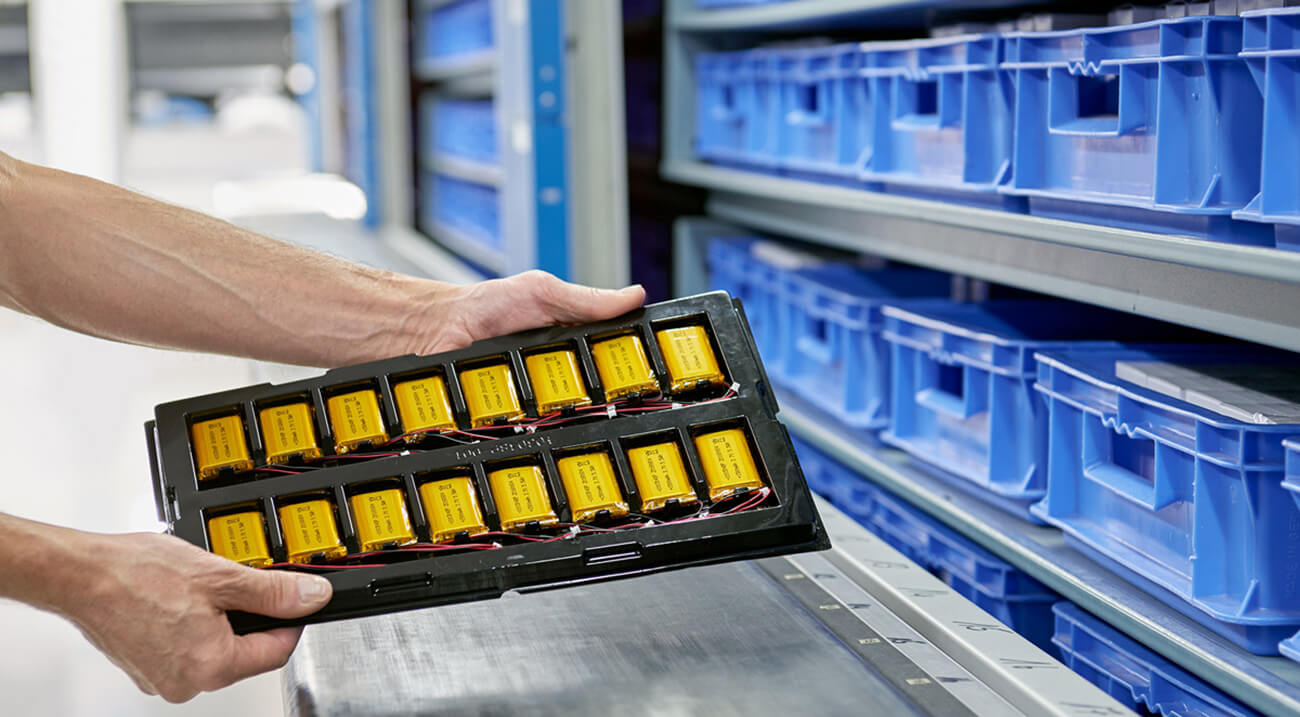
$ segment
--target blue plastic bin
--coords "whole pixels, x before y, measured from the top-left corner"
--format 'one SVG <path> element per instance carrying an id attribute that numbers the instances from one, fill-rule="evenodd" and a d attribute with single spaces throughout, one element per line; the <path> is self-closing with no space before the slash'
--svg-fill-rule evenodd
<path id="1" fill-rule="evenodd" d="M 750 266 L 753 260 L 750 256 L 750 248 L 756 239 L 749 237 L 713 237 L 708 240 L 706 248 L 706 260 L 709 273 L 710 289 L 725 291 L 734 298 L 741 299 L 746 305 L 746 313 L 749 314 L 748 305 L 750 298 Z M 751 330 L 757 341 L 761 328 L 755 331 L 751 326 Z"/>
<path id="2" fill-rule="evenodd" d="M 1257 363 L 1259 358 L 1221 348 L 1039 353 L 1037 389 L 1048 401 L 1048 495 L 1033 511 L 1064 531 L 1069 542 L 1104 565 L 1218 633 L 1259 654 L 1276 654 L 1279 642 L 1300 629 L 1300 508 L 1283 487 L 1283 439 L 1300 431 L 1300 426 L 1246 423 L 1117 378 L 1116 361 L 1227 364 Z"/>
<path id="3" fill-rule="evenodd" d="M 768 49 L 758 49 L 736 52 L 696 54 L 695 61 L 697 85 L 695 152 L 699 158 L 726 166 L 734 166 L 750 170 L 776 172 L 783 158 L 780 144 L 785 136 L 781 114 L 782 68 L 793 64 L 797 51 Z"/>
<path id="4" fill-rule="evenodd" d="M 1127 314 L 1063 301 L 1041 300 L 1005 300 L 974 304 L 942 302 L 885 307 L 884 336 L 891 350 L 891 422 L 881 439 L 942 470 L 935 475 L 979 498 L 1026 519 L 1040 522 L 1027 508 L 1046 492 L 1047 425 L 1043 402 L 1033 393 L 1034 352 L 1051 348 L 1116 347 L 1115 343 L 1099 339 L 1142 339 L 1155 342 L 1174 328 Z"/>
<path id="5" fill-rule="evenodd" d="M 491 8 L 492 0 L 456 0 L 434 7 L 418 20 L 421 30 L 419 55 L 421 59 L 442 64 L 453 64 L 470 56 L 492 49 L 494 45 L 493 21 Z"/>
<path id="6" fill-rule="evenodd" d="M 1124 26 L 1006 34 L 1006 68 L 1016 72 L 1016 128 L 1012 178 L 1002 191 L 1029 198 L 1029 211 L 1034 214 L 1147 231 L 1187 235 L 1242 244 L 1273 245 L 1271 227 L 1232 219 L 1232 212 L 1246 206 L 1259 191 L 1263 98 L 1238 52 L 1242 49 L 1242 21 L 1238 17 L 1201 16 L 1158 20 Z"/>
<path id="7" fill-rule="evenodd" d="M 1134 711 L 1182 717 L 1206 717 L 1228 715 L 1247 717 L 1256 713 L 1200 679 L 1176 666 L 1068 601 L 1061 601 L 1052 608 L 1055 615 L 1055 633 L 1051 641 L 1058 648 L 1063 662 L 1073 670 Z"/>
<path id="8" fill-rule="evenodd" d="M 421 103 L 422 126 L 424 130 L 424 145 L 432 150 L 435 155 L 443 155 L 496 166 L 500 163 L 494 101 L 490 99 L 462 99 L 426 94 Z"/>
<path id="9" fill-rule="evenodd" d="M 697 53 L 694 62 L 697 87 L 696 110 L 696 128 L 694 146 L 696 155 L 702 159 L 722 163 L 743 163 L 745 158 L 746 122 L 750 119 L 742 109 L 741 97 L 749 88 L 741 88 L 749 80 L 743 75 L 746 54 L 742 52 Z"/>
<path id="10" fill-rule="evenodd" d="M 780 126 L 782 137 L 777 145 L 782 151 L 781 168 L 791 175 L 818 180 L 851 180 L 856 174 L 868 145 L 871 128 L 871 100 L 868 83 L 861 75 L 860 63 L 863 57 L 856 43 L 777 52 L 781 89 Z"/>
<path id="11" fill-rule="evenodd" d="M 951 279 L 946 273 L 897 267 L 870 272 L 842 264 L 830 263 L 784 273 L 782 285 L 787 314 L 784 332 L 777 347 L 782 352 L 777 379 L 850 428 L 879 429 L 887 425 L 889 413 L 889 360 L 887 344 L 881 334 L 883 304 L 905 298 L 947 296 L 951 290 Z"/>
<path id="12" fill-rule="evenodd" d="M 1012 72 L 1002 67 L 1002 39 L 994 33 L 962 36 L 860 44 L 862 75 L 870 84 L 872 116 L 858 118 L 858 123 L 873 123 L 870 150 L 862 153 L 858 177 L 866 183 L 883 185 L 885 191 L 936 196 L 966 202 L 989 203 L 1019 210 L 1024 201 L 1000 194 L 997 189 L 1010 178 L 1013 140 L 1014 85 Z"/>
<path id="13" fill-rule="evenodd" d="M 788 301 L 782 290 L 782 278 L 786 272 L 816 259 L 810 255 L 780 249 L 765 240 L 749 237 L 719 237 L 708 240 L 707 259 L 711 289 L 722 290 L 742 300 L 751 331 L 768 375 L 774 380 L 781 380 L 785 353 L 783 349 L 789 332 Z M 755 248 L 768 244 L 769 250 L 761 255 Z"/>
<path id="14" fill-rule="evenodd" d="M 465 237 L 496 251 L 504 251 L 504 239 L 501 231 L 498 192 L 494 187 L 461 180 L 436 173 L 425 172 L 423 185 L 427 193 L 423 203 L 426 219 L 441 227 L 453 230 Z"/>
<path id="15" fill-rule="evenodd" d="M 822 256 L 790 248 L 774 241 L 752 238 L 747 240 L 730 239 L 718 244 L 710 242 L 708 260 L 711 274 L 716 280 L 712 288 L 740 287 L 742 293 L 733 295 L 742 298 L 750 327 L 768 375 L 775 381 L 790 385 L 785 372 L 787 355 L 786 347 L 792 339 L 792 315 L 790 299 L 785 284 L 786 277 L 793 271 L 824 263 Z"/>
<path id="16" fill-rule="evenodd" d="M 1300 506 L 1300 437 L 1297 437 L 1284 441 L 1285 457 L 1285 478 L 1283 487 L 1291 492 L 1292 496 Z M 1280 643 L 1279 650 L 1281 654 L 1295 661 L 1300 662 L 1300 631 L 1294 636 Z"/>
<path id="17" fill-rule="evenodd" d="M 1050 650 L 1053 622 L 1052 605 L 1061 598 L 1036 580 L 880 487 L 875 485 L 815 447 L 792 436 L 796 452 L 810 489 L 825 497 L 851 517 L 910 559 L 933 573 L 960 594 L 1043 649 Z"/>
<path id="18" fill-rule="evenodd" d="M 1243 49 L 1240 55 L 1245 60 L 1253 78 L 1264 97 L 1263 144 L 1259 194 L 1245 208 L 1233 213 L 1236 218 L 1275 224 L 1275 243 L 1278 248 L 1300 251 L 1300 160 L 1300 135 L 1295 130 L 1300 124 L 1300 8 L 1293 7 L 1250 12 L 1243 15 Z"/>

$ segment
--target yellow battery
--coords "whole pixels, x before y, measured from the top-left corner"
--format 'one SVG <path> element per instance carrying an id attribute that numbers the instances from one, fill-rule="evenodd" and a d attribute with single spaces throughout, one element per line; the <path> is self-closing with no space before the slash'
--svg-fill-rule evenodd
<path id="1" fill-rule="evenodd" d="M 488 474 L 488 480 L 496 505 L 502 529 L 506 531 L 519 531 L 534 523 L 541 527 L 556 524 L 558 519 L 551 505 L 545 484 L 545 478 L 541 468 L 535 465 L 525 465 L 493 471 Z"/>
<path id="2" fill-rule="evenodd" d="M 525 365 L 535 396 L 539 413 L 546 414 L 568 407 L 585 406 L 592 403 L 587 393 L 574 352 L 566 349 L 529 355 L 525 359 Z"/>
<path id="3" fill-rule="evenodd" d="M 653 369 L 648 359 L 639 336 L 630 334 L 592 343 L 592 356 L 602 383 L 606 402 L 632 394 L 654 392 L 660 388 Z"/>
<path id="4" fill-rule="evenodd" d="M 424 378 L 402 382 L 393 386 L 393 391 L 402 427 L 404 434 L 432 431 L 455 430 L 456 424 L 446 385 L 441 376 L 432 376 Z M 418 441 L 419 436 L 407 435 L 407 442 Z"/>
<path id="5" fill-rule="evenodd" d="M 460 380 L 473 428 L 491 425 L 501 420 L 516 421 L 526 417 L 519 399 L 509 364 L 501 363 L 465 370 L 460 373 Z"/>
<path id="6" fill-rule="evenodd" d="M 348 552 L 339 535 L 332 504 L 328 499 L 318 499 L 284 506 L 278 509 L 288 560 L 294 563 L 308 563 L 318 556 L 327 560 L 344 557 Z"/>
<path id="7" fill-rule="evenodd" d="M 473 479 L 468 476 L 457 476 L 423 484 L 419 489 L 433 542 L 440 543 L 453 541 L 459 535 L 464 534 L 469 537 L 488 532 L 477 497 Z"/>
<path id="8" fill-rule="evenodd" d="M 237 472 L 251 470 L 253 466 L 244 432 L 244 425 L 242 420 L 237 414 L 196 422 L 190 428 L 199 479 L 204 480 L 215 477 L 225 470 Z"/>
<path id="9" fill-rule="evenodd" d="M 336 454 L 346 454 L 368 443 L 375 447 L 387 442 L 388 436 L 384 427 L 377 395 L 373 390 L 365 389 L 348 393 L 331 396 L 327 401 L 327 410 L 333 430 Z"/>
<path id="10" fill-rule="evenodd" d="M 728 429 L 700 435 L 693 439 L 708 488 L 710 499 L 716 501 L 734 494 L 744 489 L 756 490 L 764 486 L 744 432 L 740 429 Z"/>
<path id="11" fill-rule="evenodd" d="M 270 566 L 273 562 L 266 536 L 262 515 L 259 511 L 254 510 L 215 517 L 208 520 L 208 531 L 212 552 L 235 562 L 255 568 L 264 568 Z"/>
<path id="12" fill-rule="evenodd" d="M 317 443 L 312 419 L 310 406 L 304 402 L 264 408 L 259 413 L 259 420 L 266 450 L 267 462 L 271 464 L 285 463 L 296 456 L 306 460 L 318 458 L 322 455 Z"/>
<path id="13" fill-rule="evenodd" d="M 725 380 L 711 346 L 707 332 L 702 326 L 692 325 L 656 331 L 657 341 L 669 373 L 670 390 L 674 392 L 686 391 L 697 387 L 701 384 L 723 384 Z"/>
<path id="14" fill-rule="evenodd" d="M 629 509 L 620 489 L 610 457 L 604 451 L 587 454 L 564 457 L 557 461 L 557 468 L 571 509 L 573 522 L 587 522 L 604 511 L 611 517 L 619 517 L 627 514 Z"/>
<path id="15" fill-rule="evenodd" d="M 693 489 L 677 443 L 667 442 L 628 450 L 628 458 L 636 485 L 641 496 L 643 513 L 662 509 L 675 500 L 679 505 L 695 504 L 699 501 Z"/>
<path id="16" fill-rule="evenodd" d="M 417 542 L 401 488 L 392 488 L 352 495 L 350 499 L 360 550 L 366 552 L 407 545 Z"/>

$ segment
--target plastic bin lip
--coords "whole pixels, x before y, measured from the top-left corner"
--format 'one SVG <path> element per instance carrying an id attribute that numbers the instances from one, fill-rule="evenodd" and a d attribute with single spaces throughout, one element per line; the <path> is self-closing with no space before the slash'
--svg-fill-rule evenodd
<path id="1" fill-rule="evenodd" d="M 1070 56 L 1062 59 L 1045 61 L 1025 61 L 1008 59 L 1001 64 L 1004 69 L 1033 69 L 1069 67 L 1071 74 L 1093 74 L 1104 72 L 1103 68 L 1117 67 L 1121 65 L 1174 61 L 1222 61 L 1238 59 L 1238 53 L 1221 53 L 1203 52 L 1193 55 L 1145 54 L 1137 57 L 1113 58 L 1097 61 L 1088 56 L 1085 44 L 1081 43 L 1076 47 L 1070 47 Z M 1228 16 L 1196 16 L 1177 18 L 1162 18 L 1126 25 L 1043 31 L 1017 31 L 1004 34 L 1003 38 L 1009 44 L 1019 40 L 1047 40 L 1077 37 L 1094 37 L 1142 32 L 1154 29 L 1158 31 L 1162 26 L 1190 24 L 1240 24 L 1240 18 Z"/>
<path id="2" fill-rule="evenodd" d="M 1202 15 L 1189 17 L 1169 18 L 1158 18 L 1138 23 L 1122 25 L 1075 28 L 1068 29 L 1035 31 L 1031 30 L 1017 30 L 1001 34 L 1004 39 L 1037 38 L 1060 38 L 1085 35 L 1105 35 L 1138 32 L 1166 25 L 1191 24 L 1233 24 L 1241 22 L 1237 17 L 1217 15 Z M 1255 10 L 1254 13 L 1243 13 L 1243 16 L 1260 12 Z"/>
<path id="3" fill-rule="evenodd" d="M 973 33 L 947 37 L 923 38 L 900 40 L 864 41 L 855 44 L 860 51 L 890 51 L 920 49 L 951 46 L 983 41 L 998 41 L 1003 35 L 993 32 L 988 33 Z"/>
<path id="4" fill-rule="evenodd" d="M 826 296 L 843 303 L 864 305 L 878 303 L 896 298 L 875 280 L 869 273 L 840 265 L 830 264 L 829 265 L 802 267 L 792 272 L 787 279 L 795 288 Z"/>
<path id="5" fill-rule="evenodd" d="M 891 303 L 882 309 L 885 317 L 966 338 L 1001 346 L 1016 347 L 1050 347 L 1070 344 L 1079 341 L 1059 338 L 1047 339 L 1036 339 L 1025 334 L 1021 329 L 1001 321 L 999 317 L 989 312 L 988 308 L 1008 308 L 1044 306 L 1051 302 L 1009 300 L 976 304 L 956 304 L 946 300 Z"/>
<path id="6" fill-rule="evenodd" d="M 1249 18 L 1278 15 L 1279 16 L 1300 15 L 1300 7 L 1277 7 L 1273 8 L 1263 8 L 1251 10 L 1240 13 L 1240 18 Z"/>
<path id="7" fill-rule="evenodd" d="M 923 79 L 931 75 L 964 73 L 999 69 L 1002 57 L 1000 36 L 995 33 L 988 33 L 939 38 L 927 38 L 908 40 L 866 41 L 857 44 L 856 49 L 864 58 L 863 66 L 856 71 L 860 77 L 882 77 L 905 76 Z M 954 62 L 948 63 L 932 61 L 921 64 L 919 52 L 936 48 L 974 44 L 982 42 L 994 42 L 993 58 L 983 62 Z M 904 64 L 884 67 L 867 67 L 864 59 L 870 55 L 897 54 L 914 53 Z"/>
<path id="8" fill-rule="evenodd" d="M 1293 441 L 1300 441 L 1300 424 L 1255 424 L 1227 417 L 1205 408 L 1130 383 L 1116 377 L 1114 369 L 1115 361 L 1152 360 L 1180 361 L 1191 358 L 1199 362 L 1212 363 L 1219 360 L 1254 361 L 1270 358 L 1269 354 L 1248 353 L 1236 354 L 1226 352 L 1200 353 L 1185 349 L 1182 353 L 1176 348 L 1165 351 L 1125 350 L 1088 352 L 1066 351 L 1048 351 L 1035 353 L 1034 358 L 1039 364 L 1069 375 L 1107 391 L 1180 415 L 1192 418 L 1201 423 L 1218 428 L 1297 436 Z M 1095 405 L 1082 402 L 1076 397 L 1058 391 L 1040 381 L 1035 381 L 1034 389 L 1082 410 L 1098 415 L 1106 414 Z M 1281 357 L 1273 355 L 1273 359 L 1281 361 Z"/>
<path id="9" fill-rule="evenodd" d="M 1242 53 L 1207 53 L 1198 55 L 1165 55 L 1130 58 L 1110 58 L 1098 61 L 1076 58 L 1052 61 L 1005 61 L 1000 64 L 1001 68 L 1006 70 L 1023 69 L 1043 69 L 1066 68 L 1070 74 L 1088 76 L 1100 74 L 1113 74 L 1120 66 L 1170 62 L 1233 61 L 1238 59 Z"/>

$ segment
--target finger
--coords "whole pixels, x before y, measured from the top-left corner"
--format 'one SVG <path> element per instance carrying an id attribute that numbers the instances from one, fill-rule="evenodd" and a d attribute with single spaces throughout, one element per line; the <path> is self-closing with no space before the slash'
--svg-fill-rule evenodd
<path id="1" fill-rule="evenodd" d="M 618 290 L 602 289 L 565 282 L 551 277 L 536 281 L 536 291 L 541 302 L 549 311 L 549 318 L 552 322 L 565 323 L 579 323 L 613 318 L 638 308 L 645 301 L 645 289 L 638 284 Z"/>
<path id="2" fill-rule="evenodd" d="M 217 596 L 218 608 L 233 609 L 278 618 L 295 618 L 312 614 L 326 605 L 332 596 L 332 585 L 328 580 L 320 576 L 276 570 L 261 570 L 239 567 L 233 570 L 231 578 Z"/>
<path id="3" fill-rule="evenodd" d="M 302 627 L 278 628 L 278 629 L 236 637 L 230 658 L 227 662 L 222 674 L 223 682 L 228 685 L 247 678 L 283 667 L 294 650 L 302 633 Z"/>

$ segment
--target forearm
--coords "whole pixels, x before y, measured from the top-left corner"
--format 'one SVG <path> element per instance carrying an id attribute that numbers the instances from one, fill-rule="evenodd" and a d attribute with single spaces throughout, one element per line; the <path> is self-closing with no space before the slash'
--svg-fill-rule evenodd
<path id="1" fill-rule="evenodd" d="M 408 352 L 419 345 L 415 327 L 429 328 L 427 317 L 443 302 L 448 286 L 356 265 L 270 239 L 207 216 L 160 202 L 92 179 L 18 162 L 0 154 L 0 303 L 83 333 L 131 343 L 224 353 L 304 365 L 334 366 Z"/>
<path id="2" fill-rule="evenodd" d="M 14 599 L 42 609 L 65 614 L 66 603 L 72 595 L 87 599 L 95 571 L 95 557 L 90 546 L 96 536 L 65 528 L 31 521 L 0 513 L 0 597 Z"/>

